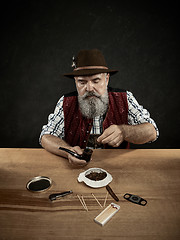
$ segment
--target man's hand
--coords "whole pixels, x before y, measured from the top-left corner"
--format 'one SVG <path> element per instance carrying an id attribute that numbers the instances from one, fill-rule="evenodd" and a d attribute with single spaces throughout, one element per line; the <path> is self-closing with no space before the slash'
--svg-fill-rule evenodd
<path id="1" fill-rule="evenodd" d="M 75 165 L 81 167 L 82 167 L 88 164 L 85 160 L 81 160 L 75 157 L 70 154 L 68 154 L 68 157 L 67 155 L 70 164 Z M 76 147 L 72 147 L 71 150 L 81 155 L 82 155 L 83 151 L 82 150 L 79 146 L 74 146 Z"/>
<path id="2" fill-rule="evenodd" d="M 124 140 L 124 136 L 123 127 L 120 126 L 122 125 L 112 125 L 106 129 L 105 130 L 101 136 L 97 139 L 98 142 L 102 144 L 107 144 L 113 147 L 118 147 Z"/>
<path id="3" fill-rule="evenodd" d="M 106 129 L 105 130 L 101 136 L 97 139 L 98 142 L 102 144 L 107 144 L 113 147 L 118 147 L 124 140 L 131 143 L 136 144 L 143 144 L 152 141 L 156 140 L 157 136 L 156 135 L 156 131 L 154 127 L 151 123 L 141 123 L 143 124 L 131 125 L 124 125 L 126 124 L 118 125 L 112 125 Z"/>
<path id="4" fill-rule="evenodd" d="M 43 147 L 44 148 L 48 151 L 59 156 L 63 157 L 68 159 L 69 163 L 75 166 L 83 167 L 83 166 L 87 165 L 87 162 L 85 160 L 81 160 L 75 157 L 74 157 L 68 153 L 62 150 L 59 150 L 59 146 L 67 148 L 81 155 L 83 152 L 83 151 L 79 146 L 75 146 L 73 147 L 69 146 L 66 142 L 58 137 L 51 135 L 47 134 L 49 135 L 43 135 L 41 142 Z"/>

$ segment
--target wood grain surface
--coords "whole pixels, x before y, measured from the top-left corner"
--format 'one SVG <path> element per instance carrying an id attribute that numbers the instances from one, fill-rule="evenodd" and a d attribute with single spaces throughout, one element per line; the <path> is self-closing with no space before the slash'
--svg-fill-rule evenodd
<path id="1" fill-rule="evenodd" d="M 23 239 L 66 239 L 79 239 L 94 240 L 105 239 L 109 240 L 116 239 L 171 239 L 180 239 L 180 218 L 179 214 L 180 208 L 180 149 L 165 149 L 111 150 L 94 150 L 93 159 L 85 168 L 77 168 L 70 166 L 67 160 L 47 152 L 43 149 L 0 149 L 0 240 Z M 103 227 L 94 222 L 94 218 L 103 210 L 91 194 L 93 193 L 103 207 L 107 191 L 105 187 L 96 189 L 91 188 L 82 183 L 78 183 L 77 178 L 80 173 L 92 167 L 99 167 L 104 169 L 112 175 L 113 179 L 109 185 L 113 190 L 120 200 L 117 204 L 121 207 L 117 214 Z M 40 193 L 34 193 L 27 190 L 26 187 L 27 182 L 35 176 L 46 176 L 52 179 L 53 184 L 50 189 Z M 129 193 L 137 195 L 147 200 L 147 206 L 142 206 L 131 203 L 123 198 L 125 193 Z M 51 193 L 67 191 L 72 189 L 74 193 L 64 197 L 52 203 L 48 198 Z M 89 211 L 85 210 L 76 195 L 83 196 Z M 109 195 L 108 195 L 106 207 L 115 200 Z"/>

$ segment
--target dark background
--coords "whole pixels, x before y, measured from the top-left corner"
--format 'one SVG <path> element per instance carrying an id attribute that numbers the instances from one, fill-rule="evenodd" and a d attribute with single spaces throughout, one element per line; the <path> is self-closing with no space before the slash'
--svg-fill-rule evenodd
<path id="1" fill-rule="evenodd" d="M 152 118 L 156 121 L 160 132 L 160 136 L 156 143 L 132 146 L 134 148 L 180 148 L 179 133 L 180 114 L 179 87 L 179 44 L 178 5 L 173 1 L 160 4 L 154 1 L 146 1 L 142 2 L 136 1 L 87 1 L 33 0 L 17 0 L 7 1 L 1 6 L 1 27 L 0 82 L 0 124 L 1 130 L 0 147 L 40 147 L 38 141 L 42 126 L 47 123 L 47 116 L 52 112 L 60 96 L 75 89 L 74 81 L 61 75 L 71 71 L 71 58 L 81 49 L 99 48 L 105 56 L 107 64 L 110 68 L 119 69 L 119 73 L 111 78 L 110 86 L 122 88 L 132 91 L 139 103 L 149 110 Z"/>

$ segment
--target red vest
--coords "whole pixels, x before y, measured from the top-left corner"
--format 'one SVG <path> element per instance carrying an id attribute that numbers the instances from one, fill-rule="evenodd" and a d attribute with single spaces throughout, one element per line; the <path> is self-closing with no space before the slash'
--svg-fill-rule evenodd
<path id="1" fill-rule="evenodd" d="M 85 148 L 92 127 L 93 121 L 92 119 L 88 119 L 82 116 L 79 107 L 77 95 L 77 91 L 72 93 L 64 96 L 63 108 L 64 114 L 65 137 L 65 141 L 72 146 L 80 146 L 81 148 Z M 108 88 L 109 102 L 109 107 L 103 122 L 103 130 L 114 124 L 119 125 L 124 124 L 128 124 L 128 109 L 127 96 L 126 91 L 118 89 Z M 124 141 L 118 148 L 129 148 L 129 143 Z M 111 148 L 110 146 L 106 145 L 105 148 Z"/>

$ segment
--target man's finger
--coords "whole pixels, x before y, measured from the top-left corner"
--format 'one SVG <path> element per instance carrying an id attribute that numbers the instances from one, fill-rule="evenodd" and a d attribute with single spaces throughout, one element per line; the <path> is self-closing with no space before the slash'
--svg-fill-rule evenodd
<path id="1" fill-rule="evenodd" d="M 104 143 L 107 139 L 107 138 L 111 137 L 111 135 L 115 132 L 110 130 L 112 129 L 107 128 L 109 129 L 105 129 L 105 130 L 101 136 L 99 137 L 98 137 L 97 141 L 100 143 Z"/>
<path id="2" fill-rule="evenodd" d="M 77 153 L 81 155 L 83 153 L 82 149 L 78 146 L 75 146 L 71 149 L 73 150 Z"/>
<path id="3" fill-rule="evenodd" d="M 69 154 L 68 157 L 70 163 L 74 165 L 80 166 L 84 166 L 88 164 L 87 163 L 85 160 L 81 160 L 75 157 L 74 157 Z"/>
<path id="4" fill-rule="evenodd" d="M 114 146 L 116 147 L 120 145 L 121 141 L 120 136 L 117 135 L 117 136 L 108 142 L 108 145 L 115 147 Z"/>

